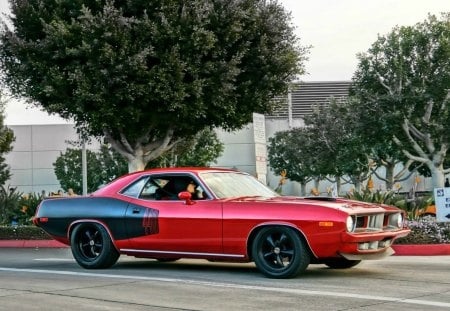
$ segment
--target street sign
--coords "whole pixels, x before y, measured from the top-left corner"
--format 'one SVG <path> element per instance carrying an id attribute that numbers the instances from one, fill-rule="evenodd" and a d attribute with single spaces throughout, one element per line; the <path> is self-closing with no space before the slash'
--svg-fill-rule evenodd
<path id="1" fill-rule="evenodd" d="M 450 222 L 450 188 L 436 188 L 435 187 L 434 192 L 436 211 L 436 220 L 439 222 Z"/>
<path id="2" fill-rule="evenodd" d="M 266 143 L 265 120 L 265 116 L 262 114 L 253 113 L 253 121 L 255 152 L 255 161 L 256 173 L 257 177 L 262 183 L 266 184 L 267 166 L 267 148 Z"/>

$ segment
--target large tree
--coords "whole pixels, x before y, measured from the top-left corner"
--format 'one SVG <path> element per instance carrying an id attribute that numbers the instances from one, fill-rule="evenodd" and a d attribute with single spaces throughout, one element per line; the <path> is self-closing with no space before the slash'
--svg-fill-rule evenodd
<path id="1" fill-rule="evenodd" d="M 351 113 L 354 119 L 353 134 L 359 136 L 359 140 L 363 147 L 366 151 L 371 163 L 370 168 L 371 172 L 380 180 L 385 182 L 385 188 L 389 190 L 393 189 L 394 184 L 408 179 L 412 173 L 416 171 L 413 167 L 414 161 L 406 158 L 401 149 L 393 140 L 385 138 L 392 134 L 396 125 L 389 122 L 383 125 L 380 124 L 384 121 L 383 114 L 380 115 L 375 113 L 362 102 L 359 97 L 351 95 L 348 102 L 349 106 L 349 113 Z M 401 164 L 404 169 L 397 170 Z M 350 94 L 354 93 L 351 89 Z"/>
<path id="2" fill-rule="evenodd" d="M 12 14 L 9 21 L 3 23 L 0 45 L 0 61 L 5 73 L 4 81 L 15 94 L 22 96 L 49 112 L 74 120 L 79 130 L 87 135 L 104 136 L 111 145 L 129 161 L 129 171 L 143 169 L 146 163 L 164 153 L 182 138 L 191 136 L 205 127 L 220 127 L 230 130 L 238 129 L 252 120 L 252 112 L 265 113 L 271 111 L 273 103 L 270 99 L 287 91 L 288 83 L 299 74 L 303 73 L 303 63 L 308 49 L 300 45 L 291 25 L 290 16 L 277 1 L 251 0 L 158 0 L 152 1 L 126 0 L 10 0 Z"/>
<path id="3" fill-rule="evenodd" d="M 317 165 L 320 165 L 320 160 L 315 151 L 316 142 L 312 138 L 307 128 L 294 128 L 290 130 L 277 132 L 273 137 L 269 138 L 268 153 L 269 164 L 276 174 L 281 175 L 284 171 L 286 174 L 286 178 L 299 183 L 301 187 L 301 195 L 305 197 L 307 183 L 318 177 L 317 169 Z"/>
<path id="4" fill-rule="evenodd" d="M 385 140 L 392 140 L 398 145 L 405 156 L 410 160 L 421 163 L 431 171 L 433 187 L 444 187 L 444 175 L 450 172 L 450 168 L 444 168 L 444 162 L 450 143 L 450 13 L 444 13 L 441 17 L 431 16 L 426 20 L 413 26 L 403 27 L 396 27 L 388 34 L 379 38 L 366 53 L 360 54 L 358 68 L 353 78 L 354 86 L 354 94 L 359 97 L 361 104 L 367 115 L 366 121 L 370 120 L 378 129 L 374 135 L 382 135 Z"/>
<path id="5" fill-rule="evenodd" d="M 322 164 L 318 166 L 320 175 L 334 178 L 337 190 L 339 194 L 341 183 L 341 178 L 348 178 L 347 182 L 354 184 L 355 188 L 359 191 L 363 182 L 368 178 L 369 170 L 368 164 L 369 158 L 369 152 L 361 137 L 355 130 L 359 123 L 359 121 L 351 110 L 351 106 L 348 101 L 339 101 L 332 98 L 327 105 L 319 106 L 315 107 L 313 113 L 305 117 L 305 122 L 312 138 L 315 142 L 315 151 L 311 152 L 311 156 L 317 157 Z"/>
<path id="6" fill-rule="evenodd" d="M 6 97 L 4 93 L 0 89 L 0 186 L 4 185 L 11 176 L 9 166 L 5 162 L 4 155 L 9 152 L 13 149 L 13 142 L 15 141 L 15 137 L 13 131 L 4 124 L 4 107 L 6 103 Z"/>

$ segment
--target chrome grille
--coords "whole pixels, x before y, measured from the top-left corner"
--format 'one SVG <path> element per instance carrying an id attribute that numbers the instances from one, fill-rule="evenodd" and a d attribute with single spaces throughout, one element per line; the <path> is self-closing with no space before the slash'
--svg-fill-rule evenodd
<path id="1" fill-rule="evenodd" d="M 385 214 L 376 214 L 372 215 L 369 215 L 368 217 L 368 221 L 367 230 L 374 231 L 380 231 L 383 229 L 384 215 Z"/>
<path id="2" fill-rule="evenodd" d="M 377 231 L 382 231 L 383 229 L 385 216 L 383 213 L 378 213 L 380 214 L 358 215 L 356 217 L 356 223 L 355 232 Z"/>

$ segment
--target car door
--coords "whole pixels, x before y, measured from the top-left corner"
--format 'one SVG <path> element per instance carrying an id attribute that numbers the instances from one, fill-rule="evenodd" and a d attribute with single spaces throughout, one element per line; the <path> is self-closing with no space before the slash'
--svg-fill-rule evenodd
<path id="1" fill-rule="evenodd" d="M 169 196 L 169 191 L 164 192 L 162 198 L 157 196 L 161 180 L 171 180 L 179 175 L 175 176 L 152 176 L 138 197 L 130 201 L 126 214 L 127 229 L 130 237 L 130 244 L 134 249 L 148 252 L 169 253 L 180 253 L 180 258 L 184 252 L 188 255 L 203 254 L 222 254 L 222 244 L 222 207 L 221 203 L 206 197 L 202 200 L 194 200 L 190 204 L 183 200 L 175 199 Z"/>

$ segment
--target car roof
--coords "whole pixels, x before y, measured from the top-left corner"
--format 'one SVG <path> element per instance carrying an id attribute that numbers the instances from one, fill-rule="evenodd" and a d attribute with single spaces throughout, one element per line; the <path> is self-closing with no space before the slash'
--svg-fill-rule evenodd
<path id="1" fill-rule="evenodd" d="M 203 172 L 237 172 L 242 173 L 237 170 L 222 168 L 198 167 L 172 167 L 170 168 L 157 168 L 141 171 L 133 172 L 122 176 L 117 178 L 107 185 L 93 193 L 95 195 L 99 195 L 110 194 L 115 193 L 119 191 L 124 187 L 136 179 L 137 176 L 145 176 L 146 174 L 165 173 L 192 173 L 196 175 Z"/>
<path id="2" fill-rule="evenodd" d="M 160 173 L 158 172 L 165 173 L 192 173 L 213 172 L 239 172 L 239 171 L 232 169 L 222 168 L 200 167 L 170 167 L 168 168 L 154 168 L 142 171 L 133 172 L 123 176 L 122 177 L 133 175 L 144 175 L 147 173 Z"/>

